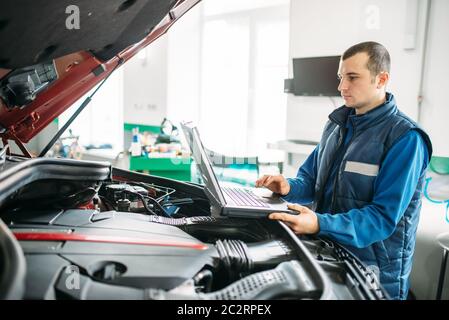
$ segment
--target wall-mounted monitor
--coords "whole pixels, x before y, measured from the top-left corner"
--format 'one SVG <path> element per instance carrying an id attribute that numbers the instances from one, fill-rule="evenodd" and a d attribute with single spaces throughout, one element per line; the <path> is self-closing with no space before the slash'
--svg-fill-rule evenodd
<path id="1" fill-rule="evenodd" d="M 330 56 L 326 57 L 295 58 L 293 58 L 293 91 L 294 95 L 303 96 L 340 96 L 339 90 L 337 90 L 339 83 L 337 76 L 340 58 L 340 56 Z"/>

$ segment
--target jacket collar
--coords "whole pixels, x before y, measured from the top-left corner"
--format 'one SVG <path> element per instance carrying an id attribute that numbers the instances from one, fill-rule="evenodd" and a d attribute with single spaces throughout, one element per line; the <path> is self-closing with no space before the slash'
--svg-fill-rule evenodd
<path id="1" fill-rule="evenodd" d="M 329 115 L 329 119 L 340 126 L 344 128 L 349 118 L 354 126 L 354 129 L 359 130 L 363 130 L 375 125 L 379 123 L 393 114 L 397 113 L 397 108 L 395 100 L 393 94 L 387 92 L 386 97 L 386 101 L 382 104 L 366 113 L 362 115 L 350 114 L 353 109 L 346 106 L 345 105 L 335 110 Z"/>

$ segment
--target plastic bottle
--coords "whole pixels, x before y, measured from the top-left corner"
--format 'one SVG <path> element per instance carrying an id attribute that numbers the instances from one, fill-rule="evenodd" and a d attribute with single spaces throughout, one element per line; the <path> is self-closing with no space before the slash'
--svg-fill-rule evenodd
<path id="1" fill-rule="evenodd" d="M 134 128 L 133 129 L 132 140 L 130 149 L 131 153 L 131 156 L 141 156 L 142 152 L 142 148 L 139 136 L 139 131 L 138 127 Z"/>

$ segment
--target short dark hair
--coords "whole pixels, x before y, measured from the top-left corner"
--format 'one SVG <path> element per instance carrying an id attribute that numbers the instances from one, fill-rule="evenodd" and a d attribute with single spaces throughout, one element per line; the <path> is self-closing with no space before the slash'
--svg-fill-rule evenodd
<path id="1" fill-rule="evenodd" d="M 355 55 L 355 54 L 364 52 L 368 54 L 369 58 L 367 65 L 368 70 L 370 70 L 371 74 L 374 76 L 378 75 L 380 72 L 385 71 L 390 72 L 390 66 L 391 62 L 389 53 L 385 47 L 381 44 L 373 41 L 359 43 L 347 49 L 343 54 L 341 59 L 345 60 Z"/>

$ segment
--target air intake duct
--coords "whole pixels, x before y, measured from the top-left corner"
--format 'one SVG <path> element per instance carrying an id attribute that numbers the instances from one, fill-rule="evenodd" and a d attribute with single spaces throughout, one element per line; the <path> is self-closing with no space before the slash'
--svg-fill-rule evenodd
<path id="1" fill-rule="evenodd" d="M 282 298 L 298 298 L 315 299 L 319 297 L 320 291 L 301 264 L 295 260 L 282 263 L 274 269 L 269 270 L 256 273 L 243 278 L 220 290 L 209 293 L 201 293 L 188 295 L 165 291 L 158 289 L 147 289 L 147 296 L 149 299 L 160 300 L 177 300 L 181 299 L 190 300 L 260 300 Z"/>
<path id="2" fill-rule="evenodd" d="M 274 267 L 284 261 L 292 259 L 292 252 L 286 244 L 280 241 L 271 240 L 267 241 L 248 244 L 238 240 L 218 240 L 215 245 L 218 253 L 220 262 L 222 269 L 228 272 L 229 280 L 237 279 L 242 274 L 265 269 L 268 267 Z"/>

